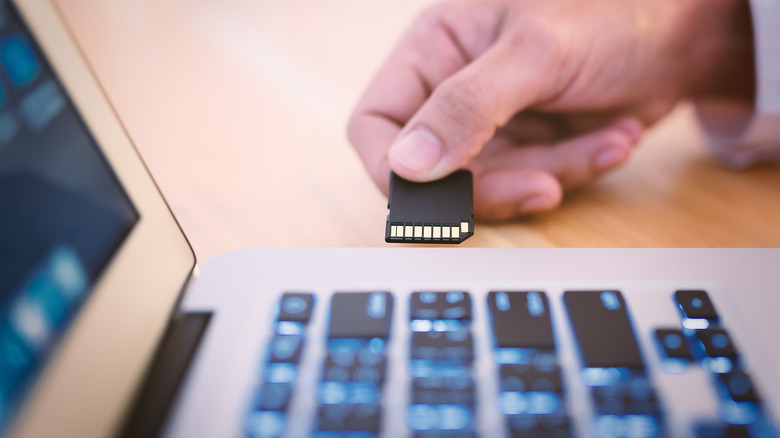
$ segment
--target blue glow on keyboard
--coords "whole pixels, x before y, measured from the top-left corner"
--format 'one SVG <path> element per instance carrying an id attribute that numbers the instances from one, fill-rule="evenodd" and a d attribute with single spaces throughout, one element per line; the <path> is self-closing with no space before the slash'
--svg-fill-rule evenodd
<path id="1" fill-rule="evenodd" d="M 382 292 L 373 292 L 369 297 L 367 305 L 367 315 L 371 317 L 376 319 L 380 319 L 385 317 L 387 311 L 386 306 L 387 299 L 386 298 L 386 293 Z"/>
<path id="2" fill-rule="evenodd" d="M 298 335 L 302 334 L 304 330 L 304 326 L 301 322 L 287 321 L 280 321 L 276 323 L 275 329 L 275 333 L 283 335 Z"/>
<path id="3" fill-rule="evenodd" d="M 663 338 L 663 343 L 667 348 L 672 349 L 676 349 L 682 346 L 682 338 L 677 334 L 668 334 Z"/>
<path id="4" fill-rule="evenodd" d="M 507 391 L 499 394 L 498 407 L 499 411 L 505 415 L 531 414 L 534 415 L 549 415 L 558 412 L 561 407 L 561 401 L 559 396 L 555 392 L 541 391 L 533 391 L 525 392 Z"/>
<path id="5" fill-rule="evenodd" d="M 409 361 L 409 373 L 411 377 L 461 377 L 468 376 L 470 372 L 470 368 L 459 362 L 443 361 L 435 361 L 424 359 L 415 359 Z"/>
<path id="6" fill-rule="evenodd" d="M 536 355 L 537 351 L 536 349 L 508 348 L 499 348 L 494 350 L 494 359 L 497 364 L 527 364 L 531 362 L 532 358 Z"/>
<path id="7" fill-rule="evenodd" d="M 427 332 L 432 331 L 432 320 L 412 320 L 410 323 L 410 329 L 414 332 Z"/>
<path id="8" fill-rule="evenodd" d="M 690 369 L 690 364 L 687 360 L 683 359 L 675 358 L 666 358 L 661 361 L 661 368 L 665 373 L 670 374 L 682 374 L 686 372 Z"/>
<path id="9" fill-rule="evenodd" d="M 694 330 L 705 329 L 709 328 L 710 324 L 709 320 L 701 318 L 682 318 L 682 326 L 687 329 Z"/>
<path id="10" fill-rule="evenodd" d="M 730 372 L 733 369 L 734 365 L 731 359 L 726 357 L 706 357 L 702 359 L 701 364 L 702 368 L 703 368 L 717 374 L 722 374 Z"/>
<path id="11" fill-rule="evenodd" d="M 284 311 L 290 314 L 297 314 L 302 312 L 307 309 L 307 304 L 305 299 L 296 296 L 292 296 L 287 298 L 283 301 L 282 306 Z"/>
<path id="12" fill-rule="evenodd" d="M 359 363 L 362 365 L 368 366 L 380 364 L 383 360 L 384 356 L 383 357 L 384 342 L 380 338 L 379 341 L 382 341 L 382 350 L 377 352 L 373 350 L 380 347 L 376 345 L 372 348 L 371 344 L 369 344 L 369 349 L 361 351 L 357 355 Z"/>
<path id="13" fill-rule="evenodd" d="M 721 333 L 718 333 L 711 337 L 711 342 L 714 347 L 721 349 L 726 347 L 729 343 L 728 339 L 725 335 Z"/>
<path id="14" fill-rule="evenodd" d="M 758 420 L 760 413 L 758 406 L 755 403 L 748 401 L 737 402 L 732 400 L 724 400 L 719 403 L 718 410 L 718 417 L 725 423 L 735 425 L 749 425 L 754 423 Z"/>
<path id="15" fill-rule="evenodd" d="M 453 332 L 458 331 L 462 329 L 464 325 L 460 321 L 454 320 L 437 320 L 433 322 L 432 327 L 433 331 L 442 332 Z"/>
<path id="16" fill-rule="evenodd" d="M 552 372 L 559 367 L 558 366 L 557 358 L 554 352 L 552 353 L 547 352 L 545 353 L 539 353 L 534 357 L 533 362 L 536 369 L 541 372 Z"/>
<path id="17" fill-rule="evenodd" d="M 601 415 L 594 418 L 594 435 L 603 438 L 654 438 L 660 436 L 660 425 L 658 419 L 650 415 L 627 415 L 623 416 L 613 415 Z"/>
<path id="18" fill-rule="evenodd" d="M 621 306 L 620 302 L 616 294 L 612 291 L 604 291 L 600 294 L 600 298 L 604 307 L 609 310 L 620 310 Z"/>
<path id="19" fill-rule="evenodd" d="M 385 346 L 385 341 L 380 338 L 372 338 L 368 343 L 368 350 L 372 353 L 376 354 L 380 354 L 384 352 Z"/>
<path id="20" fill-rule="evenodd" d="M 355 376 L 353 380 L 363 382 L 370 382 L 379 383 L 381 378 L 380 372 L 376 369 L 371 367 L 361 367 L 355 371 Z"/>
<path id="21" fill-rule="evenodd" d="M 418 319 L 410 321 L 410 329 L 414 332 L 427 332 L 431 331 L 442 332 L 451 332 L 460 330 L 466 325 L 460 321 L 453 319 L 440 320 Z"/>
<path id="22" fill-rule="evenodd" d="M 436 294 L 432 292 L 421 292 L 419 297 L 421 302 L 427 304 L 431 304 L 435 302 L 436 300 Z"/>
<path id="23" fill-rule="evenodd" d="M 328 351 L 334 354 L 351 354 L 359 352 L 365 345 L 365 341 L 360 339 L 330 339 L 328 342 Z"/>
<path id="24" fill-rule="evenodd" d="M 626 380 L 630 377 L 630 371 L 625 368 L 583 368 L 581 374 L 583 382 L 586 386 L 591 387 L 612 386 Z"/>
<path id="25" fill-rule="evenodd" d="M 464 317 L 466 313 L 466 309 L 463 307 L 454 307 L 443 310 L 442 315 L 443 319 L 448 320 L 452 319 L 452 320 Z"/>
<path id="26" fill-rule="evenodd" d="M 508 294 L 505 292 L 498 292 L 495 297 L 496 301 L 496 308 L 500 311 L 504 312 L 511 309 L 511 303 Z"/>
<path id="27" fill-rule="evenodd" d="M 281 360 L 286 360 L 290 358 L 294 355 L 301 343 L 301 337 L 296 335 L 291 335 L 287 336 L 275 337 L 272 343 L 273 353 L 274 356 Z"/>
<path id="28" fill-rule="evenodd" d="M 246 432 L 249 437 L 254 438 L 280 438 L 284 436 L 286 425 L 286 417 L 284 413 L 275 411 L 256 411 L 250 413 L 246 420 Z"/>
<path id="29" fill-rule="evenodd" d="M 355 360 L 356 354 L 351 352 L 335 352 L 330 354 L 330 358 L 332 362 L 336 365 L 340 367 L 348 367 L 354 364 Z"/>
<path id="30" fill-rule="evenodd" d="M 406 418 L 407 427 L 415 431 L 429 431 L 433 430 L 456 431 L 466 430 L 471 426 L 473 414 L 470 409 L 465 406 L 461 405 L 442 404 L 438 405 L 417 404 L 407 407 Z"/>
<path id="31" fill-rule="evenodd" d="M 293 383 L 297 374 L 297 367 L 295 364 L 287 363 L 270 363 L 265 366 L 264 380 L 269 383 Z"/>
<path id="32" fill-rule="evenodd" d="M 536 292 L 529 292 L 527 295 L 527 307 L 529 312 L 531 316 L 538 317 L 544 315 L 544 304 L 540 293 Z"/>
<path id="33" fill-rule="evenodd" d="M 376 385 L 370 382 L 343 382 L 328 381 L 319 383 L 317 398 L 319 403 L 325 405 L 348 404 L 368 404 L 376 402 L 379 397 L 379 391 Z"/>
<path id="34" fill-rule="evenodd" d="M 451 304 L 454 304 L 463 301 L 465 297 L 463 292 L 448 292 L 446 295 L 446 301 Z"/>
<path id="35" fill-rule="evenodd" d="M 742 396 L 748 393 L 752 386 L 750 381 L 746 375 L 735 375 L 728 380 L 728 390 L 732 393 L 736 395 Z"/>

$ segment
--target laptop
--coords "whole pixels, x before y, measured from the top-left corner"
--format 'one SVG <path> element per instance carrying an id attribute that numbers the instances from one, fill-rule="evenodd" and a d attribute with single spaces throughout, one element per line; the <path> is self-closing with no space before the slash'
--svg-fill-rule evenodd
<path id="1" fill-rule="evenodd" d="M 548 249 L 434 248 L 248 249 L 220 255 L 198 269 L 191 249 L 121 124 L 73 42 L 56 8 L 45 0 L 1 0 L 0 5 L 0 437 L 319 437 L 777 437 L 780 414 L 780 352 L 776 319 L 780 303 L 780 249 Z"/>

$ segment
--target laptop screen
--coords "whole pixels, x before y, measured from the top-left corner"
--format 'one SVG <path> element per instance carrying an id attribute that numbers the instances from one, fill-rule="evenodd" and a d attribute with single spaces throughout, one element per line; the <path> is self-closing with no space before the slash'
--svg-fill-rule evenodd
<path id="1" fill-rule="evenodd" d="M 140 217 L 108 165 L 87 128 L 14 6 L 4 0 L 0 0 L 0 434 L 4 429 L 12 411 L 28 390 L 90 293 L 91 286 Z"/>

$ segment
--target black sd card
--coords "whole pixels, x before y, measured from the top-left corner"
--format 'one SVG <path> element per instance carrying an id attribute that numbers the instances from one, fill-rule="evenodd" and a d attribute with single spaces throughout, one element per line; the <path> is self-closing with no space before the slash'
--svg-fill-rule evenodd
<path id="1" fill-rule="evenodd" d="M 403 243 L 461 243 L 473 234 L 473 180 L 471 172 L 467 170 L 460 170 L 440 180 L 425 183 L 409 182 L 391 172 L 388 201 L 389 214 L 387 218 L 385 238 L 386 242 Z"/>

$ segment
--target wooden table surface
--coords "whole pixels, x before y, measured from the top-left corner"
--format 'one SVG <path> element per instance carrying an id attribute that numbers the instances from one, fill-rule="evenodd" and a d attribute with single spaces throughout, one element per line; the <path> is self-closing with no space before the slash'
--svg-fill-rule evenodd
<path id="1" fill-rule="evenodd" d="M 431 1 L 297 0 L 273 1 L 233 0 L 56 0 L 77 39 L 190 240 L 201 263 L 222 251 L 253 246 L 384 246 L 386 199 L 372 184 L 346 137 L 346 123 L 353 106 L 371 77 L 409 23 Z M 464 244 L 468 246 L 699 247 L 780 247 L 780 164 L 767 164 L 740 171 L 727 170 L 710 159 L 689 104 L 681 106 L 649 133 L 628 165 L 584 189 L 569 193 L 558 210 L 526 219 L 497 223 L 476 223 L 476 235 Z"/>

